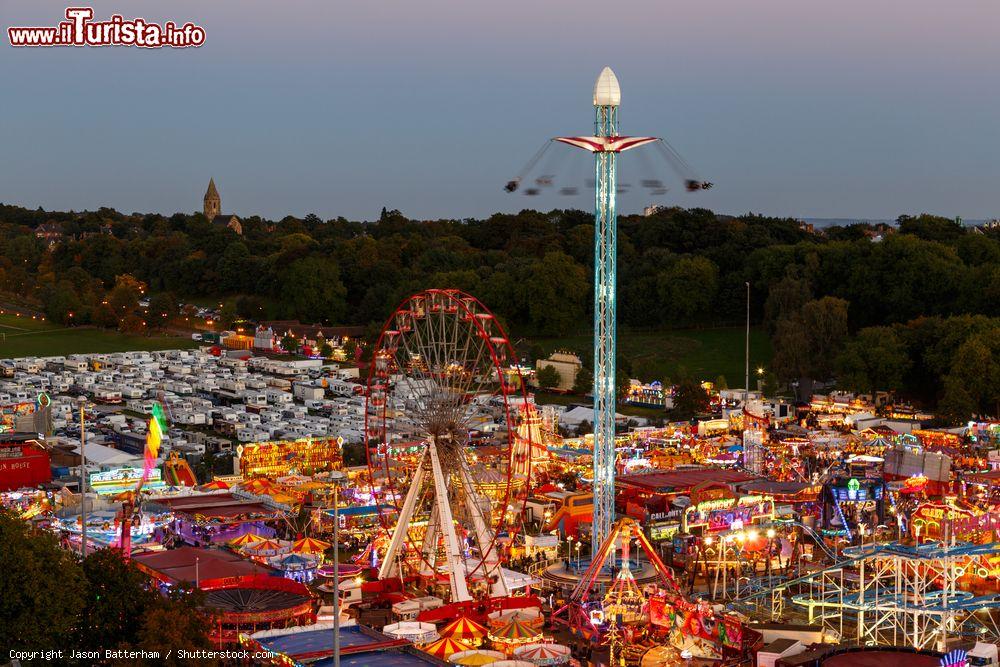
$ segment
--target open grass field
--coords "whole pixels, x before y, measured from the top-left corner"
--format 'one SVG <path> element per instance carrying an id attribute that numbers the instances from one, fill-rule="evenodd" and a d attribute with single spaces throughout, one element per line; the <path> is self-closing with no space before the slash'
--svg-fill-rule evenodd
<path id="1" fill-rule="evenodd" d="M 63 356 L 76 353 L 105 353 L 135 350 L 153 350 L 191 348 L 197 347 L 199 343 L 183 337 L 160 337 L 128 336 L 104 330 L 84 328 L 64 328 L 38 320 L 5 314 L 0 316 L 0 358 L 13 358 L 35 356 Z"/>
<path id="2" fill-rule="evenodd" d="M 618 352 L 632 364 L 632 376 L 644 381 L 677 379 L 682 367 L 693 379 L 715 381 L 720 375 L 725 377 L 730 387 L 741 387 L 744 383 L 745 329 L 738 327 L 712 329 L 652 332 L 636 332 L 620 331 L 618 335 Z M 548 354 L 557 349 L 566 349 L 584 354 L 588 364 L 592 357 L 592 337 L 589 333 L 569 337 L 532 339 Z M 755 368 L 769 364 L 772 353 L 769 339 L 763 329 L 751 328 L 750 344 L 751 385 L 755 387 Z"/>

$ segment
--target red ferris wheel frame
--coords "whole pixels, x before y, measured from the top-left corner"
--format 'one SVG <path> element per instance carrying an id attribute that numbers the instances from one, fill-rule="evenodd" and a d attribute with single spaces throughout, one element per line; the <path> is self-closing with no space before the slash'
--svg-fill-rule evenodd
<path id="1" fill-rule="evenodd" d="M 378 468 L 384 473 L 389 492 L 388 496 L 399 515 L 402 493 L 395 483 L 389 465 L 388 451 L 390 446 L 386 425 L 387 400 L 384 393 L 382 406 L 372 406 L 373 390 L 386 390 L 377 384 L 380 380 L 379 356 L 383 351 L 396 349 L 387 346 L 387 341 L 400 335 L 403 328 L 394 326 L 403 322 L 414 312 L 412 306 L 432 304 L 434 310 L 447 306 L 449 311 L 473 324 L 475 334 L 486 343 L 490 361 L 499 383 L 498 395 L 503 398 L 503 415 L 507 428 L 507 445 L 503 454 L 507 459 L 506 477 L 504 483 L 501 520 L 492 522 L 490 543 L 485 550 L 479 545 L 483 554 L 494 549 L 505 522 L 504 516 L 512 501 L 514 441 L 516 426 L 509 399 L 519 396 L 527 403 L 524 380 L 518 364 L 508 363 L 517 359 L 504 328 L 490 310 L 475 297 L 457 289 L 428 289 L 410 296 L 403 300 L 385 322 L 374 347 L 365 390 L 365 438 L 366 458 L 373 491 Z M 375 462 L 372 450 L 373 438 L 377 447 L 385 447 L 382 467 Z M 391 536 L 392 528 L 384 513 L 378 512 L 381 528 Z M 484 567 L 486 559 L 480 558 L 480 564 L 467 572 L 470 577 Z M 512 370 L 517 387 L 512 387 L 505 375 Z M 407 533 L 406 540 L 408 548 L 414 548 L 411 536 Z M 516 524 L 508 529 L 512 538 L 516 532 Z M 422 561 L 428 564 L 422 550 L 417 550 Z M 487 332 L 487 325 L 496 330 Z M 521 497 L 522 507 L 526 497 Z"/>

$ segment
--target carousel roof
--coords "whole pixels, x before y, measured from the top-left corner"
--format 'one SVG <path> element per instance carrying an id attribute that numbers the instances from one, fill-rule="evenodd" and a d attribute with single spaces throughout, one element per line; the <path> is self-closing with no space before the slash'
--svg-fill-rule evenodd
<path id="1" fill-rule="evenodd" d="M 538 630 L 516 619 L 503 627 L 489 634 L 490 639 L 502 642 L 512 642 L 525 641 L 537 637 L 541 634 Z"/>
<path id="2" fill-rule="evenodd" d="M 253 551 L 261 551 L 272 550 L 277 551 L 283 548 L 283 545 L 278 541 L 271 539 L 263 539 L 246 546 L 245 549 Z"/>
<path id="3" fill-rule="evenodd" d="M 229 545 L 235 547 L 240 548 L 260 542 L 266 539 L 253 533 L 246 533 L 228 542 Z"/>
<path id="4" fill-rule="evenodd" d="M 445 637 L 425 646 L 420 650 L 440 658 L 446 658 L 456 653 L 470 650 L 474 647 L 459 641 L 457 641 L 449 637 Z"/>
<path id="5" fill-rule="evenodd" d="M 515 649 L 514 654 L 518 659 L 523 659 L 538 664 L 553 664 L 568 661 L 570 655 L 570 651 L 568 647 L 560 644 L 549 644 L 539 643 L 526 645 Z"/>
<path id="6" fill-rule="evenodd" d="M 480 639 L 487 634 L 488 629 L 472 620 L 463 616 L 446 625 L 440 632 L 441 636 L 453 638 L 461 640 L 467 638 Z"/>
<path id="7" fill-rule="evenodd" d="M 307 558 L 297 554 L 288 554 L 273 561 L 273 563 L 283 567 L 292 566 L 300 566 L 304 567 L 316 565 L 316 560 L 314 559 Z"/>
<path id="8" fill-rule="evenodd" d="M 291 608 L 310 601 L 309 595 L 283 590 L 271 590 L 255 588 L 232 588 L 209 591 L 205 598 L 205 606 L 227 612 L 236 613 L 256 613 L 281 610 Z"/>
<path id="9" fill-rule="evenodd" d="M 455 664 L 475 667 L 492 664 L 505 659 L 506 655 L 499 651 L 480 649 L 476 649 L 453 654 L 448 660 Z"/>
<path id="10" fill-rule="evenodd" d="M 293 545 L 292 551 L 302 553 L 323 553 L 331 546 L 330 543 L 308 537 L 296 541 Z"/>

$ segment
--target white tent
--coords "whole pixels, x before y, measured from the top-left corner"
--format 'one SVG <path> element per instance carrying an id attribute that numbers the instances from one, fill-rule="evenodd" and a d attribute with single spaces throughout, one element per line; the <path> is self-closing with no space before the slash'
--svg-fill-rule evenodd
<path id="1" fill-rule="evenodd" d="M 421 644 L 435 641 L 440 638 L 435 625 L 431 623 L 427 623 L 411 621 L 403 621 L 396 623 L 384 626 L 382 632 L 387 635 L 400 639 L 405 639 L 414 643 Z"/>

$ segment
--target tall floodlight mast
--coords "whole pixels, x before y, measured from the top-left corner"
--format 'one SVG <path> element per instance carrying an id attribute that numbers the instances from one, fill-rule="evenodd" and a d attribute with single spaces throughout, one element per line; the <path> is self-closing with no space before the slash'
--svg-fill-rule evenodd
<path id="1" fill-rule="evenodd" d="M 558 137 L 554 140 L 595 153 L 596 175 L 594 281 L 594 430 L 593 483 L 594 507 L 592 542 L 594 550 L 604 543 L 614 522 L 615 427 L 616 389 L 615 383 L 616 337 L 616 276 L 617 230 L 616 200 L 617 186 L 617 153 L 656 141 L 656 137 L 623 137 L 619 135 L 618 109 L 621 97 L 618 79 L 610 67 L 604 67 L 594 86 L 593 101 L 595 112 L 595 137 Z"/>

